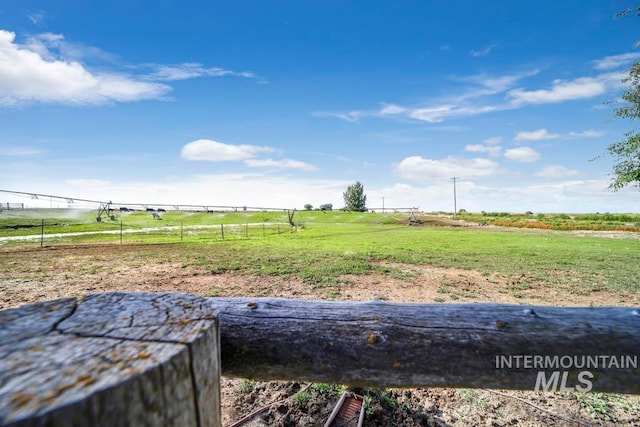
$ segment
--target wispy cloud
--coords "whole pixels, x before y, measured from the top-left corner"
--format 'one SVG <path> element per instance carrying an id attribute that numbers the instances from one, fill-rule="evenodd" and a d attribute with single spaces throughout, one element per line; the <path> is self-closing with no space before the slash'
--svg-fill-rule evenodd
<path id="1" fill-rule="evenodd" d="M 499 171 L 499 165 L 495 162 L 484 158 L 464 159 L 453 157 L 448 157 L 440 160 L 424 158 L 420 156 L 411 156 L 404 159 L 395 166 L 395 171 L 402 177 L 416 181 L 430 181 L 436 179 L 447 179 L 453 176 L 463 175 L 467 178 L 473 178 L 486 177 L 494 175 Z"/>
<path id="2" fill-rule="evenodd" d="M 441 105 L 435 107 L 417 108 L 409 111 L 408 117 L 421 121 L 424 121 L 432 123 L 439 123 L 449 118 L 460 117 L 467 117 L 497 111 L 504 109 L 504 106 L 496 105 L 467 106 L 445 105 Z"/>
<path id="3" fill-rule="evenodd" d="M 502 137 L 490 137 L 483 140 L 483 143 L 490 145 L 496 145 L 501 143 L 502 141 Z"/>
<path id="4" fill-rule="evenodd" d="M 463 92 L 416 107 L 405 106 L 394 103 L 382 103 L 379 109 L 370 111 L 358 110 L 342 113 L 321 111 L 313 113 L 316 117 L 334 117 L 357 124 L 363 117 L 401 117 L 431 123 L 439 123 L 451 118 L 472 116 L 514 108 L 514 106 L 500 101 L 482 104 L 477 102 L 477 98 L 488 97 L 506 92 L 520 81 L 539 73 L 539 69 L 533 69 L 520 72 L 494 76 L 485 74 L 452 78 L 454 81 L 466 83 L 467 86 Z"/>
<path id="5" fill-rule="evenodd" d="M 536 151 L 530 147 L 521 147 L 505 150 L 504 157 L 512 161 L 523 163 L 531 163 L 536 161 L 540 159 L 540 154 Z"/>
<path id="6" fill-rule="evenodd" d="M 567 136 L 570 138 L 590 138 L 599 137 L 605 134 L 601 131 L 591 130 L 584 130 L 586 131 L 578 132 L 569 132 Z"/>
<path id="7" fill-rule="evenodd" d="M 46 16 L 46 12 L 41 10 L 37 11 L 29 12 L 26 15 L 29 20 L 35 25 L 40 25 L 44 23 Z"/>
<path id="8" fill-rule="evenodd" d="M 521 131 L 517 133 L 514 139 L 516 141 L 537 141 L 544 140 L 555 139 L 560 137 L 560 135 L 551 133 L 546 129 L 538 129 L 538 130 L 527 132 L 529 131 Z"/>
<path id="9" fill-rule="evenodd" d="M 551 133 L 545 128 L 532 131 L 519 131 L 514 138 L 514 141 L 536 141 L 558 139 L 592 138 L 602 136 L 604 133 L 600 131 L 592 130 L 587 130 L 579 132 L 572 131 L 566 134 Z"/>
<path id="10" fill-rule="evenodd" d="M 252 72 L 247 71 L 239 72 L 233 71 L 218 67 L 205 67 L 201 64 L 197 63 L 184 63 L 175 65 L 153 65 L 152 68 L 155 68 L 155 72 L 147 76 L 148 79 L 162 81 L 172 81 L 189 79 L 201 77 L 222 77 L 229 76 L 253 79 L 260 79 Z"/>
<path id="11" fill-rule="evenodd" d="M 393 104 L 388 104 L 384 103 L 381 105 L 383 105 L 379 112 L 380 115 L 387 115 L 402 114 L 406 112 L 408 110 L 404 107 L 403 107 Z"/>
<path id="12" fill-rule="evenodd" d="M 487 153 L 493 157 L 499 156 L 503 148 L 499 145 L 472 144 L 471 144 L 465 145 L 465 151 L 472 152 Z"/>
<path id="13" fill-rule="evenodd" d="M 367 115 L 371 115 L 361 111 L 352 111 L 344 113 L 339 113 L 323 111 L 317 111 L 312 113 L 313 116 L 318 117 L 332 117 L 337 118 L 353 123 L 358 123 L 361 118 Z"/>
<path id="14" fill-rule="evenodd" d="M 514 87 L 522 81 L 540 73 L 539 68 L 513 73 L 501 75 L 491 75 L 481 74 L 463 77 L 454 77 L 449 79 L 468 84 L 466 88 L 460 92 L 436 99 L 429 100 L 418 106 L 408 106 L 397 103 L 383 102 L 377 110 L 356 110 L 346 113 L 321 111 L 312 114 L 319 117 L 334 117 L 355 123 L 366 117 L 404 118 L 431 123 L 437 123 L 454 118 L 470 117 L 494 112 L 518 109 L 531 105 L 557 103 L 594 98 L 610 92 L 620 87 L 624 74 L 619 72 L 609 72 L 590 77 L 580 77 L 568 80 L 557 79 L 552 81 L 550 87 L 539 89 L 529 89 L 525 87 Z"/>
<path id="15" fill-rule="evenodd" d="M 619 73 L 606 73 L 595 77 L 582 77 L 571 80 L 562 80 L 558 79 L 553 81 L 551 87 L 547 89 L 532 90 L 528 90 L 521 88 L 511 90 L 507 94 L 507 99 L 515 106 L 520 106 L 528 104 L 537 104 L 558 103 L 566 101 L 592 98 L 604 94 L 611 88 L 615 86 L 619 86 L 623 76 Z"/>
<path id="16" fill-rule="evenodd" d="M 454 80 L 464 82 L 472 85 L 461 95 L 453 97 L 457 102 L 472 98 L 487 96 L 503 93 L 514 86 L 520 81 L 527 78 L 539 74 L 540 70 L 538 68 L 519 72 L 500 75 L 493 75 L 481 74 L 464 77 L 453 78 Z"/>
<path id="17" fill-rule="evenodd" d="M 636 61 L 640 60 L 640 52 L 633 52 L 630 53 L 608 56 L 598 60 L 593 61 L 595 69 L 604 70 L 617 68 L 628 65 Z"/>
<path id="18" fill-rule="evenodd" d="M 468 53 L 473 57 L 480 57 L 488 55 L 497 45 L 496 44 L 492 44 L 478 50 L 472 50 Z"/>
<path id="19" fill-rule="evenodd" d="M 557 165 L 553 165 L 544 168 L 536 172 L 534 176 L 545 178 L 564 178 L 579 175 L 578 171 L 567 168 L 563 166 Z"/>
<path id="20" fill-rule="evenodd" d="M 261 154 L 274 152 L 276 151 L 273 147 L 241 144 L 237 145 L 224 143 L 208 139 L 202 139 L 186 143 L 182 148 L 181 153 L 181 157 L 186 160 L 194 161 L 227 162 L 241 161 L 247 166 L 253 168 L 262 168 L 293 169 L 307 171 L 314 171 L 318 170 L 316 166 L 300 161 L 286 158 L 278 159 L 267 158 L 263 159 L 257 157 Z"/>
<path id="21" fill-rule="evenodd" d="M 271 168 L 290 169 L 294 169 L 306 171 L 316 171 L 319 169 L 313 165 L 303 162 L 286 158 L 282 159 L 275 160 L 270 158 L 268 159 L 248 159 L 244 161 L 247 166 L 257 168 Z"/>
<path id="22" fill-rule="evenodd" d="M 275 151 L 273 148 L 265 146 L 245 145 L 235 145 L 223 143 L 214 140 L 204 139 L 200 139 L 186 144 L 181 151 L 181 157 L 187 160 L 220 162 L 225 161 L 239 161 L 253 158 L 260 153 L 269 153 Z"/>
<path id="23" fill-rule="evenodd" d="M 15 157 L 31 157 L 39 155 L 44 153 L 44 151 L 40 149 L 36 148 L 28 147 L 0 147 L 0 156 Z"/>
<path id="24" fill-rule="evenodd" d="M 28 50 L 38 53 L 42 58 L 48 61 L 58 60 L 70 62 L 73 61 L 82 62 L 88 60 L 95 60 L 110 63 L 114 63 L 118 61 L 118 57 L 115 55 L 97 47 L 70 41 L 65 39 L 64 35 L 46 32 L 28 36 L 22 48 Z"/>

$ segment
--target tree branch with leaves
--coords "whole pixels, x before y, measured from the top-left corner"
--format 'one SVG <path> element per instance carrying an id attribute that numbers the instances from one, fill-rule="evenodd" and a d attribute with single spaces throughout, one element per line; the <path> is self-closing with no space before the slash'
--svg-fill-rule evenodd
<path id="1" fill-rule="evenodd" d="M 616 160 L 613 167 L 613 174 L 614 178 L 609 188 L 615 191 L 619 190 L 629 185 L 640 186 L 640 130 L 636 128 L 624 134 L 626 138 L 622 141 L 610 144 L 607 148 L 607 152 Z M 631 66 L 628 76 L 622 82 L 629 85 L 623 94 L 622 98 L 626 103 L 622 106 L 615 109 L 614 114 L 615 117 L 633 120 L 640 119 L 640 63 L 636 63 Z"/>
<path id="2" fill-rule="evenodd" d="M 613 179 L 608 188 L 614 191 L 617 191 L 629 185 L 640 186 L 640 129 L 636 128 L 624 134 L 625 140 L 610 144 L 607 148 L 607 153 L 614 158 L 613 173 L 612 171 Z M 640 62 L 636 62 L 630 68 L 627 75 L 621 82 L 627 85 L 621 99 L 626 103 L 614 110 L 614 117 L 618 118 L 629 119 L 633 121 L 640 119 Z M 636 16 L 640 16 L 640 7 L 634 7 L 621 12 L 616 15 L 617 18 L 630 15 L 635 12 Z"/>

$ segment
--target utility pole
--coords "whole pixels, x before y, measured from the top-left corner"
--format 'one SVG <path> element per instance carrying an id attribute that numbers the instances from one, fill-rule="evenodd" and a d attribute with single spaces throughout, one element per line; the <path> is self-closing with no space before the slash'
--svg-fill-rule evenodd
<path id="1" fill-rule="evenodd" d="M 382 211 L 383 215 L 385 211 L 385 205 L 384 200 L 385 202 L 385 198 L 383 195 L 382 200 Z"/>
<path id="2" fill-rule="evenodd" d="M 456 180 L 461 178 L 455 176 L 449 179 L 453 180 L 454 198 L 454 209 L 453 218 L 456 219 L 457 217 L 457 206 L 456 187 Z"/>

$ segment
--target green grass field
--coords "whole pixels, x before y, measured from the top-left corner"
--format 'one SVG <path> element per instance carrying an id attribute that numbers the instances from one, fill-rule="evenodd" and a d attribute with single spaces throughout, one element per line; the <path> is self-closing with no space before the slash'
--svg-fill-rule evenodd
<path id="1" fill-rule="evenodd" d="M 315 285 L 332 284 L 341 274 L 361 274 L 382 269 L 380 261 L 427 265 L 475 270 L 485 275 L 496 274 L 519 278 L 522 286 L 534 282 L 548 285 L 574 283 L 587 289 L 637 292 L 640 287 L 636 279 L 640 274 L 640 240 L 576 236 L 569 232 L 558 232 L 458 227 L 410 227 L 406 225 L 407 214 L 387 214 L 304 211 L 296 213 L 294 220 L 304 225 L 291 233 L 286 212 L 203 213 L 168 212 L 158 221 L 146 212 L 122 213 L 114 221 L 107 219 L 96 223 L 94 211 L 44 210 L 31 211 L 4 211 L 0 216 L 0 237 L 40 234 L 41 219 L 45 217 L 45 234 L 57 233 L 110 231 L 115 234 L 95 234 L 44 240 L 47 246 L 69 243 L 120 243 L 120 220 L 124 229 L 140 232 L 122 235 L 122 243 L 165 243 L 180 244 L 179 256 L 185 265 L 198 266 L 213 272 L 240 270 L 255 274 L 296 276 Z M 39 239 L 29 242 L 6 242 L 1 246 L 13 248 L 39 246 Z M 226 224 L 224 240 L 219 224 Z M 146 232 L 139 230 L 157 228 Z"/>
<path id="2" fill-rule="evenodd" d="M 0 236 L 21 236 L 41 233 L 42 220 L 44 222 L 45 234 L 116 231 L 122 226 L 127 229 L 138 230 L 146 228 L 191 227 L 199 226 L 212 227 L 222 224 L 262 225 L 281 224 L 288 227 L 288 217 L 286 212 L 216 212 L 212 213 L 169 211 L 162 214 L 160 220 L 154 219 L 151 213 L 142 211 L 130 212 L 114 212 L 115 221 L 104 215 L 101 222 L 96 221 L 97 210 L 41 209 L 31 209 L 29 210 L 6 210 L 0 213 Z M 363 213 L 300 211 L 295 213 L 293 220 L 297 223 L 311 222 L 316 223 L 359 223 L 363 224 L 396 223 L 396 218 L 403 218 L 402 214 L 379 215 Z"/>
<path id="3" fill-rule="evenodd" d="M 636 214 L 611 214 L 607 213 L 583 214 L 547 214 L 541 213 L 535 214 L 531 213 L 525 214 L 511 214 L 503 212 L 460 213 L 459 218 L 484 224 L 525 228 L 532 228 L 562 230 L 610 230 L 633 231 L 640 231 L 640 215 Z"/>

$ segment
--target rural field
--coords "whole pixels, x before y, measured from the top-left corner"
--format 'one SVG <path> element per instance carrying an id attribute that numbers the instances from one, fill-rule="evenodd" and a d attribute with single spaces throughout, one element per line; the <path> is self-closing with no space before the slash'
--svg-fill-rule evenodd
<path id="1" fill-rule="evenodd" d="M 156 220 L 147 212 L 118 213 L 115 218 L 96 222 L 94 211 L 46 210 L 6 210 L 0 213 L 0 309 L 51 299 L 108 291 L 187 292 L 210 297 L 275 297 L 316 300 L 445 303 L 480 302 L 566 306 L 640 306 L 640 215 L 511 215 L 499 213 L 462 214 L 456 219 L 446 214 L 368 213 L 301 211 L 294 214 L 295 229 L 289 225 L 287 212 L 232 212 L 204 213 L 168 211 Z M 416 425 L 457 426 L 475 425 L 490 426 L 640 425 L 640 397 L 614 394 L 569 392 L 559 393 L 473 389 L 422 388 L 418 389 L 357 389 L 367 400 L 365 426 Z M 223 425 L 228 425 L 259 408 L 269 405 L 250 425 L 323 425 L 345 386 L 223 378 Z"/>

